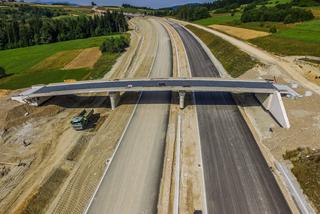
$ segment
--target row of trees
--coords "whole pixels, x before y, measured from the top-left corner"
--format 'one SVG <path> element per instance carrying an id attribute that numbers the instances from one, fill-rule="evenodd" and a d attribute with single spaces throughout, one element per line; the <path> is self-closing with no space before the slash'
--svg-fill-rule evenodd
<path id="1" fill-rule="evenodd" d="M 293 8 L 291 5 L 287 4 L 281 4 L 274 7 L 266 7 L 264 6 L 259 8 L 253 7 L 255 8 L 245 9 L 241 17 L 241 21 L 244 22 L 252 22 L 261 21 L 259 22 L 268 21 L 281 22 L 288 23 L 292 23 L 301 21 L 305 21 L 313 19 L 314 17 L 311 11 L 299 8 Z"/>
<path id="2" fill-rule="evenodd" d="M 75 39 L 85 38 L 93 36 L 107 35 L 116 32 L 125 32 L 129 28 L 125 17 L 122 13 L 112 12 L 114 13 L 107 13 L 102 16 L 95 16 L 91 17 L 85 16 L 62 18 L 58 19 L 40 18 L 33 18 L 26 20 L 13 20 L 8 22 L 4 20 L 0 20 L 0 49 L 6 49 L 22 47 L 40 44 L 50 43 Z"/>
<path id="3" fill-rule="evenodd" d="M 113 53 L 118 53 L 122 52 L 129 46 L 130 42 L 130 40 L 128 36 L 123 36 L 123 35 L 119 37 L 107 37 L 107 38 L 100 47 L 100 49 L 102 52 Z"/>
<path id="4" fill-rule="evenodd" d="M 184 20 L 191 21 L 195 20 L 210 17 L 209 12 L 207 8 L 202 6 L 198 6 L 186 5 L 187 6 L 182 6 L 177 9 L 178 10 L 174 12 L 174 15 L 178 18 Z"/>
<path id="5" fill-rule="evenodd" d="M 31 17 L 47 17 L 49 18 L 57 16 L 65 15 L 68 13 L 62 9 L 58 8 L 54 8 L 36 7 L 28 5 L 24 5 L 14 4 L 9 7 L 7 7 L 1 8 L 0 13 L 0 18 L 3 19 L 9 20 L 20 19 L 27 19 Z"/>

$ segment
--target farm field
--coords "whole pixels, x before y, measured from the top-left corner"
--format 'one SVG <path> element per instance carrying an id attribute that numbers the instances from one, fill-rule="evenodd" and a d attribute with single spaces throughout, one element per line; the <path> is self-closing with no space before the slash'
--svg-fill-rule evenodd
<path id="1" fill-rule="evenodd" d="M 72 79 L 79 80 L 96 78 L 101 76 L 103 72 L 109 71 L 105 68 L 111 67 L 116 60 L 119 54 L 103 54 L 102 56 L 95 54 L 100 57 L 96 63 L 85 68 L 74 67 L 73 69 L 62 69 L 67 65 L 86 49 L 94 47 L 99 47 L 106 38 L 108 36 L 103 36 L 99 37 L 95 37 L 84 39 L 74 40 L 43 45 L 34 46 L 23 48 L 13 49 L 0 51 L 0 67 L 5 68 L 6 73 L 10 76 L 0 79 L 0 89 L 14 89 L 28 87 L 35 84 L 43 84 L 63 81 L 67 79 Z M 102 60 L 105 63 L 101 63 Z"/>
<path id="2" fill-rule="evenodd" d="M 223 32 L 241 39 L 246 40 L 262 37 L 270 35 L 271 34 L 267 32 L 254 30 L 250 29 L 240 28 L 231 26 L 223 25 L 210 25 L 209 27 Z"/>
<path id="3" fill-rule="evenodd" d="M 198 20 L 194 21 L 195 24 L 204 25 L 202 26 L 207 26 L 215 24 L 225 24 L 230 23 L 235 21 L 239 21 L 241 16 L 240 13 L 237 13 L 233 16 L 230 15 L 230 13 L 225 13 L 227 14 L 213 14 L 212 17 Z"/>
<path id="4" fill-rule="evenodd" d="M 320 43 L 320 20 L 311 20 L 313 21 L 309 21 L 294 25 L 293 27 L 287 29 L 281 30 L 277 33 L 275 35 L 286 38 L 299 40 L 303 41 L 308 42 Z"/>
<path id="5" fill-rule="evenodd" d="M 269 32 L 271 27 L 276 26 L 277 32 L 263 37 L 253 38 L 240 37 L 240 39 L 247 40 L 252 43 L 268 51 L 273 52 L 277 54 L 284 55 L 303 55 L 320 56 L 320 48 L 314 48 L 320 45 L 320 19 L 316 19 L 300 23 L 290 24 L 286 24 L 279 22 L 255 22 L 241 23 L 240 20 L 241 15 L 238 12 L 234 17 L 229 14 L 214 14 L 212 17 L 195 21 L 194 23 L 208 27 L 214 25 L 214 28 L 221 31 L 234 36 L 239 37 L 237 32 L 230 32 L 229 28 L 227 33 L 217 25 L 223 25 L 237 27 L 236 30 L 240 28 L 266 32 Z"/>
<path id="6" fill-rule="evenodd" d="M 320 56 L 320 48 L 316 48 L 320 46 L 320 20 L 313 20 L 292 26 L 291 28 L 280 30 L 276 33 L 266 37 L 256 38 L 248 41 L 262 48 L 275 53 L 283 55 L 303 55 Z"/>

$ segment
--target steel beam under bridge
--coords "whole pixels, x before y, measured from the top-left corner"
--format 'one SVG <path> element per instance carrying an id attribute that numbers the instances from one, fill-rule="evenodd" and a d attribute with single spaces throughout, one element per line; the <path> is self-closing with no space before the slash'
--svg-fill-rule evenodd
<path id="1" fill-rule="evenodd" d="M 74 94 L 99 93 L 108 93 L 110 96 L 112 109 L 115 108 L 119 100 L 120 92 L 133 92 L 156 91 L 168 91 L 179 92 L 180 99 L 180 108 L 184 108 L 184 98 L 186 92 L 220 92 L 243 93 L 254 93 L 262 104 L 284 128 L 289 128 L 290 126 L 281 98 L 281 94 L 288 94 L 291 96 L 300 96 L 290 88 L 288 86 L 275 84 L 273 82 L 254 80 L 222 79 L 220 78 L 169 78 L 167 79 L 132 79 L 96 81 L 83 81 L 72 83 L 63 83 L 34 86 L 26 91 L 11 99 L 37 106 L 44 102 L 53 96 L 69 95 Z"/>

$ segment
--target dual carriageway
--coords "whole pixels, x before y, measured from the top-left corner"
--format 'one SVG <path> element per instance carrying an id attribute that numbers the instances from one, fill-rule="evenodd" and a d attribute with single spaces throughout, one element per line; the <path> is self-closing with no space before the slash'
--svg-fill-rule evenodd
<path id="1" fill-rule="evenodd" d="M 162 172 L 166 133 L 169 115 L 169 109 L 172 94 L 167 91 L 188 92 L 193 92 L 196 106 L 201 148 L 202 163 L 205 191 L 205 200 L 204 213 L 291 213 L 290 209 L 255 140 L 240 112 L 230 92 L 271 93 L 279 92 L 276 86 L 269 82 L 260 82 L 225 80 L 219 80 L 219 72 L 202 46 L 187 29 L 177 24 L 169 22 L 171 26 L 177 31 L 183 42 L 189 62 L 190 71 L 193 78 L 185 79 L 172 79 L 172 49 L 169 35 L 165 28 L 156 20 L 151 20 L 158 33 L 158 50 L 148 79 L 132 80 L 98 81 L 92 86 L 93 82 L 76 83 L 72 86 L 56 85 L 34 87 L 20 97 L 25 100 L 29 99 L 61 95 L 73 93 L 104 92 L 142 91 L 135 109 L 125 131 L 121 137 L 115 153 L 87 209 L 87 213 L 156 213 Z"/>

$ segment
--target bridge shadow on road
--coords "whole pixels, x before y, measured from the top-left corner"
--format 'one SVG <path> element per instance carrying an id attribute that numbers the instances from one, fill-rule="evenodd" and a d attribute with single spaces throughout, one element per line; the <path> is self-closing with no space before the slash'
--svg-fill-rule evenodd
<path id="1" fill-rule="evenodd" d="M 42 105 L 44 106 L 51 105 L 55 105 L 66 108 L 110 108 L 110 101 L 109 96 L 98 94 L 93 95 L 74 95 L 58 96 L 54 97 Z M 230 93 L 220 92 L 198 92 L 194 93 L 196 100 L 196 105 L 237 105 L 234 101 L 233 97 Z M 174 104 L 179 105 L 179 94 L 176 92 L 143 92 L 142 96 L 139 103 L 142 104 Z M 119 105 L 132 105 L 136 104 L 139 94 L 138 92 L 127 92 L 122 94 L 120 100 Z M 259 106 L 259 103 L 253 94 L 247 93 L 249 94 L 235 94 L 234 97 L 241 97 L 242 102 L 241 105 L 244 106 Z M 192 93 L 187 93 L 185 97 L 185 106 L 192 105 L 193 95 Z"/>

